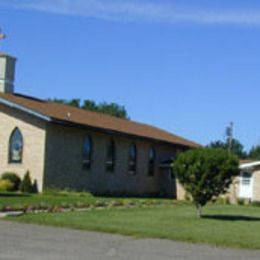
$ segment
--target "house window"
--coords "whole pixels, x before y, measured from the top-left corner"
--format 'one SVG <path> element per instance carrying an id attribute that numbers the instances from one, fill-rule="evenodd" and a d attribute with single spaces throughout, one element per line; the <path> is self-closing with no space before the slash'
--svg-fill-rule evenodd
<path id="1" fill-rule="evenodd" d="M 247 172 L 243 172 L 242 175 L 242 185 L 246 186 L 250 186 L 251 182 L 251 174 Z"/>
<path id="2" fill-rule="evenodd" d="M 129 169 L 129 174 L 134 175 L 136 172 L 137 156 L 137 149 L 135 144 L 131 144 L 129 150 L 129 164 L 128 171 Z"/>
<path id="3" fill-rule="evenodd" d="M 153 176 L 154 175 L 155 167 L 156 152 L 154 148 L 150 148 L 149 152 L 148 167 L 148 174 L 149 176 Z"/>
<path id="4" fill-rule="evenodd" d="M 22 163 L 23 147 L 23 137 L 21 131 L 18 129 L 20 128 L 15 128 L 12 133 L 10 137 L 9 144 L 9 163 Z"/>
<path id="5" fill-rule="evenodd" d="M 92 155 L 93 145 L 92 140 L 90 136 L 89 136 L 85 137 L 85 138 L 83 142 L 83 168 L 86 169 L 90 169 L 91 167 L 91 163 Z"/>
<path id="6" fill-rule="evenodd" d="M 107 149 L 106 166 L 106 170 L 110 172 L 113 172 L 114 171 L 115 163 L 115 143 L 113 139 L 110 139 L 107 145 Z"/>

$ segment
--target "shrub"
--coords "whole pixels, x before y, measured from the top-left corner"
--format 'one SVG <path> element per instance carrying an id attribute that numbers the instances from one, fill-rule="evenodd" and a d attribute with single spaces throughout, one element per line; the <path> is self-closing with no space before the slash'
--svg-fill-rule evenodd
<path id="1" fill-rule="evenodd" d="M 245 205 L 245 200 L 243 199 L 237 199 L 237 204 L 240 205 Z"/>
<path id="2" fill-rule="evenodd" d="M 198 215 L 201 218 L 201 210 L 208 202 L 222 194 L 226 193 L 235 176 L 239 175 L 239 167 L 238 169 L 239 162 L 237 157 L 221 149 L 205 148 L 201 148 L 188 151 L 179 155 L 173 165 L 173 171 L 176 175 L 179 181 L 187 192 L 191 194 L 194 203 L 197 209 Z"/>
<path id="3" fill-rule="evenodd" d="M 260 201 L 256 201 L 252 202 L 252 204 L 253 206 L 260 207 Z"/>
<path id="4" fill-rule="evenodd" d="M 4 179 L 6 180 L 0 180 L 0 192 L 6 192 L 13 191 L 14 185 L 10 180 Z"/>
<path id="5" fill-rule="evenodd" d="M 216 197 L 215 203 L 222 205 L 230 205 L 231 204 L 230 199 L 230 198 L 225 196 L 221 196 L 217 198 Z"/>
<path id="6" fill-rule="evenodd" d="M 29 171 L 27 171 L 26 174 L 25 174 L 20 186 L 20 191 L 26 193 L 31 193 L 32 191 L 32 183 Z"/>
<path id="7" fill-rule="evenodd" d="M 10 172 L 8 172 L 4 173 L 1 177 L 2 180 L 9 180 L 13 185 L 13 190 L 11 191 L 15 191 L 19 190 L 20 185 L 21 181 L 20 177 L 18 176 L 14 173 Z"/>
<path id="8" fill-rule="evenodd" d="M 38 193 L 38 185 L 36 180 L 34 180 L 34 181 L 31 188 L 31 193 Z"/>

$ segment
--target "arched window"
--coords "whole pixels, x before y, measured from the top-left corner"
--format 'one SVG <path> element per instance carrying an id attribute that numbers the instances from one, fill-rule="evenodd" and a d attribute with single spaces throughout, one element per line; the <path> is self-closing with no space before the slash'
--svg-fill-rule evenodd
<path id="1" fill-rule="evenodd" d="M 83 153 L 82 155 L 83 159 L 82 163 L 83 161 L 83 168 L 86 169 L 90 169 L 91 167 L 91 163 L 92 155 L 93 145 L 92 140 L 90 136 L 88 136 L 84 138 L 83 145 Z"/>
<path id="2" fill-rule="evenodd" d="M 135 144 L 131 144 L 129 150 L 129 173 L 133 175 L 134 174 L 136 173 L 137 156 L 137 149 Z"/>
<path id="3" fill-rule="evenodd" d="M 111 138 L 108 143 L 107 146 L 106 164 L 106 169 L 107 171 L 112 172 L 114 171 L 115 163 L 115 143 L 113 139 Z"/>
<path id="4" fill-rule="evenodd" d="M 154 175 L 155 167 L 156 152 L 154 148 L 150 148 L 149 152 L 148 165 L 148 174 L 149 176 L 153 176 Z"/>
<path id="5" fill-rule="evenodd" d="M 20 128 L 15 128 L 12 133 L 10 137 L 9 144 L 9 163 L 22 163 L 23 147 L 23 137 L 21 131 L 18 129 Z"/>

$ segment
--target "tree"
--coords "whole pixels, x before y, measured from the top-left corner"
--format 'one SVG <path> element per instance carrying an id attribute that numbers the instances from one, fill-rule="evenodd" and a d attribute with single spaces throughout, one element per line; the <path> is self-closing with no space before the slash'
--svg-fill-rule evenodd
<path id="1" fill-rule="evenodd" d="M 130 119 L 124 106 L 122 106 L 116 103 L 105 103 L 107 102 L 99 103 L 94 102 L 96 101 L 90 100 L 84 100 L 82 103 L 80 99 L 74 99 L 68 100 L 53 98 L 55 99 L 48 99 L 48 101 L 49 101 L 57 103 L 69 105 L 74 107 L 81 108 L 86 110 L 98 112 L 125 119 Z"/>
<path id="2" fill-rule="evenodd" d="M 249 152 L 248 157 L 251 159 L 260 160 L 260 145 L 256 145 L 258 146 L 253 146 Z"/>
<path id="3" fill-rule="evenodd" d="M 116 117 L 121 118 L 129 119 L 127 113 L 127 112 L 124 106 L 121 106 L 115 103 L 104 103 L 106 102 L 99 104 L 98 109 L 99 112 L 105 113 Z"/>
<path id="4" fill-rule="evenodd" d="M 96 101 L 90 100 L 84 100 L 83 103 L 82 107 L 80 107 L 86 110 L 94 111 L 98 111 L 98 107 L 95 102 Z"/>
<path id="5" fill-rule="evenodd" d="M 245 159 L 247 157 L 247 153 L 244 151 L 244 147 L 240 142 L 240 141 L 236 139 L 232 139 L 231 152 L 232 153 L 237 156 L 237 157 L 241 159 Z M 212 142 L 207 146 L 210 148 L 220 148 L 229 151 L 229 140 L 228 140 L 225 142 L 219 140 L 217 141 Z"/>
<path id="6" fill-rule="evenodd" d="M 192 197 L 198 213 L 198 216 L 201 217 L 201 213 L 202 207 L 206 205 L 211 200 L 221 194 L 225 193 L 232 182 L 233 178 L 238 175 L 239 171 L 238 167 L 239 163 L 236 156 L 223 149 L 205 148 L 199 148 L 201 149 L 190 150 L 179 155 L 173 165 L 173 170 L 176 176 L 185 189 Z"/>
<path id="7" fill-rule="evenodd" d="M 20 185 L 20 191 L 24 193 L 31 193 L 32 191 L 32 183 L 29 171 L 27 171 Z"/>
<path id="8" fill-rule="evenodd" d="M 68 101 L 66 101 L 66 104 L 74 107 L 80 108 L 81 107 L 80 103 L 81 103 L 80 99 L 72 99 Z"/>
<path id="9" fill-rule="evenodd" d="M 228 147 L 227 148 L 227 143 L 220 140 L 216 140 L 218 141 L 214 141 L 210 143 L 207 147 L 210 148 L 217 148 L 226 150 Z"/>

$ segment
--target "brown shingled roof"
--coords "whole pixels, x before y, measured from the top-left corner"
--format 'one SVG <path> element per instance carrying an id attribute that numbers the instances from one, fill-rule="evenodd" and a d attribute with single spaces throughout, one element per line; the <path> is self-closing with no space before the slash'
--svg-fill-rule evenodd
<path id="1" fill-rule="evenodd" d="M 32 111 L 51 118 L 51 119 L 60 121 L 67 123 L 107 130 L 143 138 L 147 138 L 188 147 L 199 147 L 200 145 L 194 142 L 190 141 L 178 136 L 172 134 L 168 132 L 152 126 L 114 117 L 101 113 L 94 112 L 85 110 L 62 104 L 55 103 L 28 97 L 21 95 L 16 94 L 12 94 L 0 93 L 0 98 L 15 104 L 23 107 Z"/>

